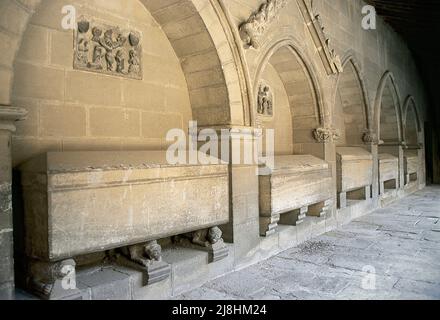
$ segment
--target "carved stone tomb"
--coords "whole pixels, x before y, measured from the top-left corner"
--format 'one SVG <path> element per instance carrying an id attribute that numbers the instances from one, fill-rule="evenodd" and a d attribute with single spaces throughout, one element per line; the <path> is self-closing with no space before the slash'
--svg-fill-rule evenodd
<path id="1" fill-rule="evenodd" d="M 269 236 L 276 232 L 278 223 L 295 226 L 303 221 L 308 214 L 310 216 L 321 217 L 325 215 L 331 204 L 331 194 L 332 178 L 331 171 L 327 162 L 309 155 L 294 155 L 290 156 L 275 156 L 275 167 L 270 175 L 262 175 L 259 177 L 260 207 L 260 236 Z"/>
<path id="2" fill-rule="evenodd" d="M 78 294 L 77 289 L 59 290 L 60 284 L 68 274 L 72 279 L 75 272 L 75 257 L 105 251 L 111 252 L 117 263 L 140 269 L 145 275 L 145 284 L 149 284 L 168 278 L 170 271 L 169 265 L 161 259 L 161 247 L 155 240 L 212 228 L 229 222 L 228 166 L 223 164 L 215 165 L 169 165 L 166 160 L 165 152 L 51 152 L 35 158 L 21 167 L 25 212 L 26 254 L 28 261 L 28 285 L 32 291 L 47 299 L 60 299 Z M 221 234 L 215 233 L 211 238 L 222 249 Z"/>
<path id="3" fill-rule="evenodd" d="M 373 172 L 373 155 L 361 147 L 337 147 L 337 181 L 338 203 L 338 208 L 346 208 L 352 201 L 369 200 L 372 196 Z"/>
<path id="4" fill-rule="evenodd" d="M 390 154 L 379 154 L 379 186 L 381 195 L 385 194 L 387 189 L 398 189 L 399 183 L 398 184 L 399 174 L 399 161 L 398 157 L 396 157 Z"/>

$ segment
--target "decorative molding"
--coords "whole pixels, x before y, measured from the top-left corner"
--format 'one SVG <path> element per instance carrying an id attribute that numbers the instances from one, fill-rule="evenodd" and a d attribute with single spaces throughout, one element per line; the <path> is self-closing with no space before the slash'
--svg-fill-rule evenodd
<path id="1" fill-rule="evenodd" d="M 240 36 L 243 42 L 246 49 L 252 47 L 257 50 L 261 44 L 259 39 L 263 36 L 269 25 L 277 16 L 280 10 L 286 6 L 288 0 L 266 0 L 266 2 L 260 6 L 259 10 L 251 15 L 246 22 L 242 23 L 239 28 Z"/>
<path id="2" fill-rule="evenodd" d="M 9 106 L 4 106 L 0 105 L 0 130 L 7 130 L 12 132 L 16 132 L 16 128 L 14 124 L 15 122 L 25 120 L 27 116 L 28 112 L 28 111 L 22 108 L 13 107 Z"/>
<path id="3" fill-rule="evenodd" d="M 95 22 L 82 16 L 78 23 L 78 27 L 75 32 L 74 65 L 75 69 L 118 76 L 140 80 L 143 78 L 142 65 L 142 57 L 141 34 L 136 31 L 132 31 L 122 30 L 118 27 L 110 26 Z"/>
<path id="4" fill-rule="evenodd" d="M 336 54 L 335 50 L 330 47 L 330 41 L 329 37 L 325 33 L 321 18 L 319 14 L 315 15 L 305 0 L 297 0 L 300 10 L 304 18 L 318 52 L 326 70 L 329 75 L 335 74 L 343 72 L 343 67 L 342 62 L 340 56 Z"/>
<path id="5" fill-rule="evenodd" d="M 313 132 L 315 140 L 319 142 L 320 143 L 330 143 L 328 142 L 338 141 L 340 138 L 340 131 L 334 128 L 318 128 L 313 131 Z"/>
<path id="6" fill-rule="evenodd" d="M 271 87 L 264 82 L 263 81 L 260 83 L 257 101 L 257 112 L 259 116 L 271 118 L 274 116 L 274 96 Z"/>

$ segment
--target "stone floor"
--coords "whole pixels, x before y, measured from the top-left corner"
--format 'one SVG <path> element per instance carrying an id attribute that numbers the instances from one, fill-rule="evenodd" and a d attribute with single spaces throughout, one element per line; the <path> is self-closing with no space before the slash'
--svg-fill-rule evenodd
<path id="1" fill-rule="evenodd" d="M 176 299 L 329 299 L 440 299 L 440 187 L 429 187 L 424 190 L 408 197 L 390 206 L 363 217 L 338 230 L 326 234 L 306 243 L 299 247 L 289 250 L 258 264 L 210 282 L 200 288 L 181 295 Z"/>

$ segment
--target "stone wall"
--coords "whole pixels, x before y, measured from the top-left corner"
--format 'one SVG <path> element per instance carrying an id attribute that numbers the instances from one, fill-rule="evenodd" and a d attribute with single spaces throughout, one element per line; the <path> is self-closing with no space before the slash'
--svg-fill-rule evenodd
<path id="1" fill-rule="evenodd" d="M 138 1 L 95 1 L 43 1 L 31 19 L 23 36 L 22 44 L 15 60 L 12 99 L 12 104 L 25 106 L 29 113 L 27 121 L 19 125 L 15 136 L 13 154 L 14 164 L 18 164 L 43 151 L 157 149 L 164 148 L 167 131 L 172 128 L 187 128 L 188 122 L 192 117 L 187 85 L 180 63 L 166 36 L 142 4 Z M 58 15 L 64 5 L 73 4 L 77 9 L 77 14 L 92 17 L 113 26 L 137 30 L 142 33 L 142 48 L 143 80 L 134 80 L 73 69 L 74 53 L 71 46 L 74 41 L 72 30 L 63 30 Z"/>

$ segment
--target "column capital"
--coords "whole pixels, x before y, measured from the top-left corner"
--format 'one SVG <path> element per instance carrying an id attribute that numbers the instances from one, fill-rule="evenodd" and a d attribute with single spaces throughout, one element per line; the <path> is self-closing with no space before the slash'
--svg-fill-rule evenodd
<path id="1" fill-rule="evenodd" d="M 16 131 L 15 122 L 25 120 L 28 113 L 24 108 L 0 105 L 0 130 L 6 130 L 11 132 L 15 132 Z"/>

